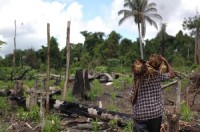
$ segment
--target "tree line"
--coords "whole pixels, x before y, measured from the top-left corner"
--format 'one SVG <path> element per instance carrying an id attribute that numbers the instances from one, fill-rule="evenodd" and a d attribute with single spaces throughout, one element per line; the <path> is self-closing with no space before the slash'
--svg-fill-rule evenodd
<path id="1" fill-rule="evenodd" d="M 84 43 L 80 43 L 76 44 L 72 43 L 70 45 L 70 67 L 84 68 L 88 69 L 90 68 L 94 69 L 96 66 L 119 67 L 117 66 L 129 67 L 135 59 L 140 58 L 140 43 L 139 38 L 135 41 L 125 38 L 115 31 L 110 32 L 107 36 L 102 32 L 94 32 L 82 31 L 81 33 L 85 38 Z M 161 40 L 159 32 L 156 37 L 149 40 L 149 39 L 146 40 L 146 44 L 144 46 L 144 59 L 148 59 L 151 54 L 156 53 L 164 55 L 170 62 L 177 66 L 182 65 L 188 66 L 194 63 L 194 52 L 195 44 L 194 46 L 195 39 L 189 35 L 185 34 L 181 30 L 174 36 L 168 35 L 165 31 L 165 39 Z M 23 50 L 19 49 L 16 50 L 16 66 L 20 66 L 25 65 L 35 69 L 43 69 L 45 72 L 47 61 L 47 52 L 48 46 L 42 45 L 40 49 L 36 51 L 32 48 Z M 57 71 L 61 71 L 65 67 L 66 63 L 66 47 L 59 49 L 57 40 L 53 35 L 50 39 L 50 45 L 51 47 L 50 52 L 50 56 L 51 68 L 53 68 Z M 1 67 L 12 67 L 13 54 L 7 54 L 3 59 L 1 56 L 0 63 Z M 162 47 L 161 42 L 165 44 L 164 52 Z"/>

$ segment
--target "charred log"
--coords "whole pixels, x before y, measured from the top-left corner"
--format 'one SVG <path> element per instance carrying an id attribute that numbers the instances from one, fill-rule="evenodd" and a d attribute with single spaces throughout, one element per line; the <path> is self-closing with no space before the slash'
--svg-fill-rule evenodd
<path id="1" fill-rule="evenodd" d="M 52 99 L 50 101 L 51 106 L 50 104 L 51 109 L 52 108 L 60 110 L 61 113 L 70 114 L 68 115 L 74 114 L 81 115 L 79 116 L 84 116 L 92 118 L 97 118 L 103 121 L 115 120 L 119 123 L 118 124 L 122 126 L 125 125 L 127 120 L 131 121 L 132 119 L 132 118 L 131 114 L 126 114 L 118 112 L 111 111 L 105 110 L 107 109 L 102 109 L 97 106 L 91 106 L 84 104 L 83 104 L 72 102 L 61 101 Z"/>
<path id="2" fill-rule="evenodd" d="M 77 72 L 76 70 L 75 81 L 72 93 L 73 95 L 82 97 L 87 96 L 87 91 L 90 90 L 90 86 L 88 76 L 88 71 L 86 70 L 78 70 Z"/>

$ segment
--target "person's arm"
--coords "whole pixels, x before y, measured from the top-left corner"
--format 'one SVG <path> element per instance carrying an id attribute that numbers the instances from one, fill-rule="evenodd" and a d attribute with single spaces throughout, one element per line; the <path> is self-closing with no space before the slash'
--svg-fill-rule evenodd
<path id="1" fill-rule="evenodd" d="M 171 78 L 175 77 L 175 73 L 173 69 L 166 59 L 162 56 L 161 57 L 162 61 L 163 60 L 167 67 L 168 71 L 170 75 L 170 79 Z"/>

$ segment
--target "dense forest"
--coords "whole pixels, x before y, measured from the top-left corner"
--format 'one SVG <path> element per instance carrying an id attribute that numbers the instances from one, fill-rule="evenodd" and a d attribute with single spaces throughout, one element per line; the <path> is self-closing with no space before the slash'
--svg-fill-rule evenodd
<path id="1" fill-rule="evenodd" d="M 119 71 L 125 68 L 130 69 L 131 64 L 134 59 L 140 58 L 139 45 L 139 40 L 134 42 L 129 39 L 123 37 L 117 32 L 113 31 L 107 36 L 102 32 L 96 32 L 94 33 L 86 31 L 80 32 L 85 38 L 85 42 L 76 44 L 70 43 L 70 67 L 73 69 L 81 68 L 92 69 L 98 68 L 100 66 L 105 67 L 108 71 L 115 70 Z M 161 40 L 159 34 L 154 38 L 150 40 L 146 40 L 146 42 L 144 45 L 144 56 L 147 60 L 149 56 L 154 53 L 162 54 L 164 56 L 171 62 L 173 66 L 191 66 L 191 64 L 194 64 L 194 38 L 185 34 L 180 30 L 175 37 L 167 34 L 162 45 Z M 34 69 L 37 69 L 41 71 L 46 72 L 47 54 L 47 44 L 44 44 L 39 50 L 29 49 L 24 50 L 16 49 L 16 66 L 28 66 Z M 58 72 L 64 70 L 66 63 L 66 48 L 59 49 L 59 45 L 55 37 L 52 36 L 50 40 L 50 45 L 51 47 L 50 52 L 51 64 L 51 68 Z M 1 56 L 0 65 L 2 67 L 12 67 L 13 58 L 13 54 L 7 54 L 3 59 Z M 160 50 L 164 45 L 164 51 Z M 75 71 L 71 71 L 72 73 Z"/>

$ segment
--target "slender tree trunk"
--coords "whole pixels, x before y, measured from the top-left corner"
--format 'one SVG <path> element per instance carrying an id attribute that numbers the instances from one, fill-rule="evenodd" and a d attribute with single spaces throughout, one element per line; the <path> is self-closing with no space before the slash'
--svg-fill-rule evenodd
<path id="1" fill-rule="evenodd" d="M 140 24 L 138 22 L 138 27 L 139 37 L 140 47 L 141 59 L 144 59 L 143 48 L 142 40 L 140 39 L 142 39 L 140 29 Z"/>
<path id="2" fill-rule="evenodd" d="M 47 37 L 48 47 L 48 51 L 47 56 L 48 54 L 47 70 L 47 76 L 46 91 L 46 111 L 48 114 L 49 108 L 49 91 L 50 77 L 50 25 L 51 24 L 47 23 Z"/>
<path id="3" fill-rule="evenodd" d="M 178 82 L 177 91 L 177 95 L 176 104 L 175 111 L 172 113 L 168 113 L 167 115 L 168 129 L 167 128 L 168 132 L 178 132 L 179 130 L 179 126 L 180 110 L 180 102 L 181 86 L 181 81 L 179 78 Z"/>
<path id="4" fill-rule="evenodd" d="M 67 23 L 67 30 L 66 45 L 66 78 L 65 82 L 63 95 L 62 99 L 65 100 L 67 88 L 69 75 L 69 68 L 70 54 L 70 26 L 71 22 L 69 20 Z"/>
<path id="5" fill-rule="evenodd" d="M 14 46 L 13 59 L 13 67 L 15 70 L 16 63 L 15 65 L 16 55 L 16 19 L 14 22 L 15 27 L 14 38 Z"/>
<path id="6" fill-rule="evenodd" d="M 197 64 L 200 64 L 200 37 L 198 32 L 197 41 Z"/>
<path id="7" fill-rule="evenodd" d="M 196 64 L 200 64 L 200 39 L 199 35 L 199 31 L 198 27 L 196 31 L 195 42 L 195 52 L 194 61 Z"/>

